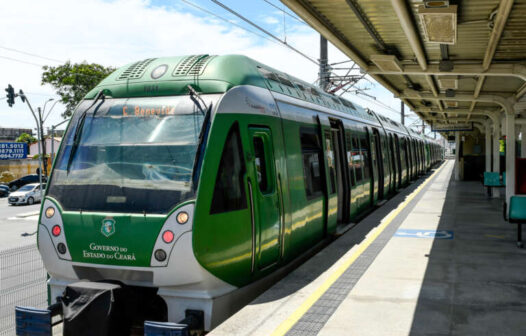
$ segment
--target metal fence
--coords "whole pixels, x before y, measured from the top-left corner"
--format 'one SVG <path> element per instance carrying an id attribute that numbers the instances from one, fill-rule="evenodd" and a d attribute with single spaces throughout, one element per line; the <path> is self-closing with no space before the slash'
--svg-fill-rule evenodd
<path id="1" fill-rule="evenodd" d="M 36 244 L 0 251 L 0 336 L 15 335 L 15 319 L 14 308 L 16 305 L 43 308 L 47 307 L 47 286 L 46 282 L 47 274 L 37 248 Z"/>

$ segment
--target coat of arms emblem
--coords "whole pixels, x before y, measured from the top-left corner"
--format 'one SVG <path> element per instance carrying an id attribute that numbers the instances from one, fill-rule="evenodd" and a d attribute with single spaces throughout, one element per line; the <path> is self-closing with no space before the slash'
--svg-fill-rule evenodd
<path id="1" fill-rule="evenodd" d="M 101 233 L 106 237 L 108 237 L 115 233 L 115 221 L 114 219 L 110 217 L 106 217 L 102 222 Z"/>

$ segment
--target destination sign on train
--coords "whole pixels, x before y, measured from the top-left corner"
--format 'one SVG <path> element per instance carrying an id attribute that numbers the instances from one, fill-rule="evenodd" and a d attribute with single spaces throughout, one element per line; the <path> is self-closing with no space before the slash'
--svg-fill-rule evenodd
<path id="1" fill-rule="evenodd" d="M 122 112 L 122 116 L 135 116 L 139 117 L 152 116 L 175 115 L 175 107 L 162 105 L 163 106 L 155 106 L 127 105 L 123 105 L 121 109 Z"/>

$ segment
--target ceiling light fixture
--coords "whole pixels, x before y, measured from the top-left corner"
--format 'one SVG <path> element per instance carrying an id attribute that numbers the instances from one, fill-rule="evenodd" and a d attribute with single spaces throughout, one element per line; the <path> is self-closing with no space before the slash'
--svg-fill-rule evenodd
<path id="1" fill-rule="evenodd" d="M 452 45 L 456 43 L 457 35 L 457 5 L 452 5 L 443 8 L 439 7 L 434 7 L 430 8 L 422 5 L 418 7 L 418 13 L 423 28 L 426 41 L 432 43 L 450 44 Z"/>

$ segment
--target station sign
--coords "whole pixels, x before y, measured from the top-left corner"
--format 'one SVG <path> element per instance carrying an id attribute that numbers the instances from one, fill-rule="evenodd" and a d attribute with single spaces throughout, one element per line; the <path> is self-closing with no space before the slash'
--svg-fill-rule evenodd
<path id="1" fill-rule="evenodd" d="M 23 159 L 27 158 L 28 152 L 28 144 L 24 142 L 0 142 L 0 160 Z"/>
<path id="2" fill-rule="evenodd" d="M 433 123 L 432 126 L 432 131 L 437 132 L 449 132 L 468 131 L 473 131 L 473 123 L 455 124 L 439 124 Z"/>

